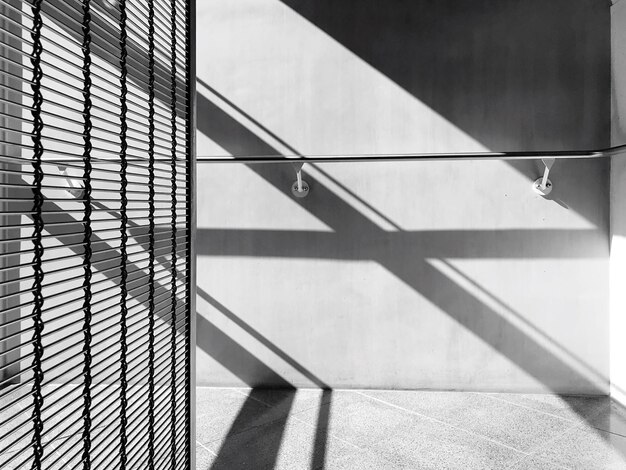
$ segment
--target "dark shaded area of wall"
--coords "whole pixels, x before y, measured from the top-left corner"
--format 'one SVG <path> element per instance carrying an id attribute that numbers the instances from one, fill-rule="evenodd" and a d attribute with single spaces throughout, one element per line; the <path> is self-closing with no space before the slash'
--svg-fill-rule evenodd
<path id="1" fill-rule="evenodd" d="M 383 2 L 376 0 L 281 0 L 286 4 L 434 110 L 494 151 L 607 147 L 610 137 L 610 14 L 608 2 L 599 0 L 398 0 Z"/>

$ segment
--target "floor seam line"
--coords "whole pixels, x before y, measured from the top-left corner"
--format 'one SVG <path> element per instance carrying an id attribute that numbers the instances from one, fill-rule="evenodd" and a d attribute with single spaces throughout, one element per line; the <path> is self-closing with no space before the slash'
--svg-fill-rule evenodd
<path id="1" fill-rule="evenodd" d="M 280 420 L 285 416 L 289 417 L 291 414 L 286 412 L 285 414 L 257 425 L 253 425 L 246 427 L 239 431 L 228 435 L 227 437 L 221 438 L 217 438 L 210 440 L 204 442 L 207 444 L 222 441 L 229 437 L 236 436 L 245 432 L 268 425 Z M 263 402 L 255 397 L 250 396 L 244 393 L 237 390 L 237 392 L 242 394 L 242 395 L 266 406 L 267 406 L 268 410 L 272 410 L 274 408 L 272 406 Z M 198 441 L 203 447 L 204 445 Z M 203 415 L 205 416 L 209 414 L 208 413 Z"/>
<path id="2" fill-rule="evenodd" d="M 392 407 L 420 417 L 425 418 L 451 428 L 461 431 L 465 433 L 487 441 L 497 445 L 525 455 L 532 455 L 527 452 L 515 448 L 508 445 L 460 427 L 423 414 L 385 401 L 361 392 L 356 392 L 361 395 Z"/>
<path id="3" fill-rule="evenodd" d="M 329 431 L 326 431 L 326 435 L 331 437 L 331 438 L 348 445 L 354 448 L 359 450 L 363 450 L 367 451 L 368 449 L 360 446 L 349 441 L 343 439 L 337 436 Z M 295 420 L 306 425 L 307 426 L 316 430 L 317 430 L 318 426 L 307 422 L 295 416 L 292 416 Z"/>
<path id="4" fill-rule="evenodd" d="M 274 405 L 273 405 L 262 400 L 256 397 L 253 397 L 249 395 L 242 392 L 240 392 L 241 394 L 254 400 L 272 409 L 274 408 Z M 293 416 L 310 410 L 316 408 L 316 405 L 312 405 L 312 406 L 302 409 L 298 411 L 290 411 L 286 414 Z M 326 403 L 328 402 L 324 403 L 322 404 L 328 404 Z"/>
<path id="5" fill-rule="evenodd" d="M 543 443 L 539 445 L 529 453 L 529 456 L 537 458 L 544 460 L 538 453 L 539 452 L 559 439 L 564 436 L 572 430 L 578 427 L 578 423 L 575 424 L 567 428 L 562 432 L 550 439 Z M 553 464 L 566 470 L 571 470 L 567 467 L 563 467 L 558 464 Z M 521 458 L 520 461 L 524 461 Z"/>
<path id="6" fill-rule="evenodd" d="M 253 396 L 249 393 L 244 393 L 243 391 L 237 390 L 237 393 L 239 393 L 247 398 L 251 399 L 271 409 L 273 408 L 273 406 Z"/>
<path id="7" fill-rule="evenodd" d="M 196 443 L 200 445 L 202 448 L 210 453 L 214 456 L 217 457 L 217 453 L 216 453 L 210 449 L 200 442 L 201 441 L 196 440 Z"/>
<path id="8" fill-rule="evenodd" d="M 244 428 L 237 432 L 231 434 L 227 434 L 227 436 L 223 438 L 216 438 L 211 440 L 203 441 L 207 444 L 213 443 L 218 441 L 222 441 L 228 438 L 230 438 L 255 429 L 260 428 L 266 425 L 272 424 L 282 419 L 283 417 L 282 415 L 281 417 L 264 422 L 262 424 L 254 425 Z"/>
<path id="9" fill-rule="evenodd" d="M 515 468 L 517 465 L 526 461 L 530 458 L 535 458 L 540 460 L 543 462 L 548 462 L 552 465 L 563 470 L 573 470 L 569 467 L 565 467 L 559 464 L 555 464 L 554 462 L 550 462 L 543 458 L 536 455 L 526 455 L 512 463 L 511 465 L 506 467 L 506 468 L 510 470 Z"/>
<path id="10" fill-rule="evenodd" d="M 340 438 L 335 435 L 329 431 L 326 431 L 326 435 L 332 438 L 349 445 L 357 449 L 362 450 L 368 450 L 353 443 Z M 314 425 L 303 420 L 297 417 L 296 414 L 299 414 L 300 412 L 296 413 L 287 413 L 287 416 L 292 418 L 297 421 L 313 429 L 317 429 L 317 425 Z M 267 404 L 260 400 L 255 397 L 250 397 L 259 402 L 268 406 L 272 405 Z M 329 403 L 324 403 L 319 406 L 324 406 Z M 316 407 L 312 407 L 308 409 L 312 409 Z"/>
<path id="11" fill-rule="evenodd" d="M 337 436 L 329 431 L 326 431 L 326 436 L 328 436 L 351 447 L 360 451 L 374 453 L 376 453 L 370 449 L 366 447 L 362 447 L 359 445 L 343 439 Z M 292 417 L 297 421 L 300 422 L 313 429 L 317 430 L 318 426 L 307 422 L 300 419 L 295 416 Z M 382 455 L 378 455 L 378 457 L 386 461 L 390 461 L 387 457 Z"/>
<path id="12" fill-rule="evenodd" d="M 523 405 L 507 400 L 503 398 L 485 393 L 475 392 L 468 392 L 471 393 L 482 395 L 498 401 L 506 403 L 521 408 L 532 411 L 549 416 L 571 423 L 579 423 L 579 421 L 573 420 L 568 418 L 564 418 L 560 416 L 541 410 L 536 409 L 529 406 Z M 581 419 L 586 419 L 581 416 Z"/>

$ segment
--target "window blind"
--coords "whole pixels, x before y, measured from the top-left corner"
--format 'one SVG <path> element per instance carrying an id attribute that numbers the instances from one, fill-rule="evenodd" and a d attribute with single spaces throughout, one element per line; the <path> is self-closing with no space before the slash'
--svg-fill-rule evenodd
<path id="1" fill-rule="evenodd" d="M 0 468 L 191 469 L 192 389 L 191 287 L 192 183 L 192 55 L 190 1 L 181 0 L 0 0 L 0 353 Z"/>

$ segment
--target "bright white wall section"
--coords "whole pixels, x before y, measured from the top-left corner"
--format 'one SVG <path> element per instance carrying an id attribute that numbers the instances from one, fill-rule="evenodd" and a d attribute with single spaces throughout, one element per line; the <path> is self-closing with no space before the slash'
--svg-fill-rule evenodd
<path id="1" fill-rule="evenodd" d="M 553 169 L 554 194 L 548 201 L 529 189 L 543 169 L 537 161 L 514 164 L 495 162 L 338 164 L 304 165 L 311 192 L 306 200 L 295 200 L 288 189 L 296 176 L 291 165 L 200 165 L 198 172 L 198 384 L 211 385 L 368 387 L 607 393 L 609 368 L 608 319 L 608 165 L 598 161 L 559 162 Z M 474 2 L 397 2 L 397 9 L 376 1 L 206 0 L 198 3 L 198 155 L 327 154 L 585 148 L 603 147 L 609 144 L 609 9 L 603 2 L 481 0 Z"/>
<path id="2" fill-rule="evenodd" d="M 626 405 L 626 278 L 626 159 L 624 155 L 613 158 L 611 166 L 611 321 L 611 395 L 623 405 Z M 623 0 L 614 3 L 612 10 L 612 137 L 612 145 L 622 145 L 626 143 L 626 51 L 624 47 L 626 43 L 626 4 Z"/>

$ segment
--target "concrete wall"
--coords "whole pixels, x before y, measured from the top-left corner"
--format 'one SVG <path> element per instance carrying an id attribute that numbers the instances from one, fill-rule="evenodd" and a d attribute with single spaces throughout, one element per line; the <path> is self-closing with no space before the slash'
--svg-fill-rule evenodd
<path id="1" fill-rule="evenodd" d="M 626 279 L 626 159 L 621 155 L 613 158 L 611 165 L 611 337 L 611 395 L 626 406 L 626 343 L 623 338 L 626 331 L 626 293 L 624 289 L 624 279 Z M 626 3 L 622 0 L 616 2 L 612 7 L 612 126 L 612 145 L 626 145 L 626 52 L 623 46 L 626 42 Z"/>
<path id="2" fill-rule="evenodd" d="M 608 289 L 608 165 L 601 161 L 558 162 L 553 171 L 554 191 L 548 200 L 532 193 L 531 182 L 543 172 L 540 162 L 508 163 L 497 161 L 456 163 L 390 163 L 305 165 L 304 173 L 312 188 L 308 199 L 295 200 L 288 189 L 296 176 L 291 165 L 205 165 L 199 167 L 198 262 L 198 384 L 210 385 L 373 387 L 607 393 L 609 368 Z M 199 155 L 323 154 L 596 148 L 609 145 L 610 125 L 609 8 L 604 1 L 397 1 L 382 5 L 377 1 L 205 0 L 197 5 Z"/>

